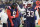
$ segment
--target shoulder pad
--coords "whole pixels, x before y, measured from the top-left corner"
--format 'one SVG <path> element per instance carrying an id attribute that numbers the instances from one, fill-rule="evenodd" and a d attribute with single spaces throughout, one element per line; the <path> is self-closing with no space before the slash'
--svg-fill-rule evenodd
<path id="1" fill-rule="evenodd" d="M 8 5 L 8 9 L 11 9 L 10 5 L 9 7 Z"/>

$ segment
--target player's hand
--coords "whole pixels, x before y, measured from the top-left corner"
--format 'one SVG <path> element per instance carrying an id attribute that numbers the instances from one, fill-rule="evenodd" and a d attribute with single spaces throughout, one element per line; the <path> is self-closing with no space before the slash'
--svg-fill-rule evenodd
<path id="1" fill-rule="evenodd" d="M 13 27 L 14 25 L 12 22 L 11 25 Z"/>
<path id="2" fill-rule="evenodd" d="M 11 16 L 11 18 L 14 18 L 14 16 Z"/>
<path id="3" fill-rule="evenodd" d="M 24 24 L 24 21 L 22 21 L 22 24 Z"/>

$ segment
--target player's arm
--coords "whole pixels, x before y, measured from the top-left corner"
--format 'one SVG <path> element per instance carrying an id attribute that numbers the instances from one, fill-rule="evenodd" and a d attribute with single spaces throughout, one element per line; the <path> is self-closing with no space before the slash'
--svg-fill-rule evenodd
<path id="1" fill-rule="evenodd" d="M 22 10 L 19 6 L 19 4 L 17 7 L 20 12 L 24 12 L 25 10 L 23 7 Z"/>
<path id="2" fill-rule="evenodd" d="M 9 9 L 7 9 L 7 11 L 8 17 L 13 18 L 15 17 L 10 15 L 12 14 L 11 13 Z"/>
<path id="3" fill-rule="evenodd" d="M 17 3 L 17 7 L 20 12 L 21 10 L 21 9 Z"/>
<path id="4" fill-rule="evenodd" d="M 16 18 L 19 16 L 19 13 L 17 9 L 16 15 L 13 17 Z"/>
<path id="5" fill-rule="evenodd" d="M 18 11 L 19 11 L 23 14 L 25 10 L 24 8 L 21 9 L 17 3 L 17 7 Z"/>
<path id="6" fill-rule="evenodd" d="M 37 8 L 40 9 L 40 7 Z"/>
<path id="7" fill-rule="evenodd" d="M 36 21 L 35 19 L 36 23 L 35 21 L 36 25 L 38 23 L 39 15 L 37 10 L 35 11 L 36 19 L 35 17 Z"/>
<path id="8" fill-rule="evenodd" d="M 13 22 L 12 21 L 13 16 L 11 16 L 11 14 L 10 10 L 7 9 L 7 14 L 12 25 Z"/>

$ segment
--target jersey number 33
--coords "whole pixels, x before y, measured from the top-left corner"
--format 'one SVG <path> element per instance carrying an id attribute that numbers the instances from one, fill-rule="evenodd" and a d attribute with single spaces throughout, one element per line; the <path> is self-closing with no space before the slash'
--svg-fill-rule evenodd
<path id="1" fill-rule="evenodd" d="M 34 11 L 31 11 L 27 10 L 27 17 L 34 17 Z"/>

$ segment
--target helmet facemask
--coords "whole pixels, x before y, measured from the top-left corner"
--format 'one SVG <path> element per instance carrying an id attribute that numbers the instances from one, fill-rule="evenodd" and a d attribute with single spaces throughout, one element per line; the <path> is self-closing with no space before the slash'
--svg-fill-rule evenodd
<path id="1" fill-rule="evenodd" d="M 33 6 L 31 4 L 27 4 L 27 7 L 30 8 Z"/>

